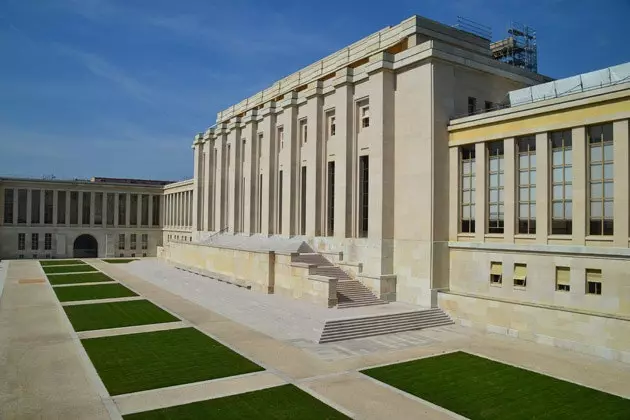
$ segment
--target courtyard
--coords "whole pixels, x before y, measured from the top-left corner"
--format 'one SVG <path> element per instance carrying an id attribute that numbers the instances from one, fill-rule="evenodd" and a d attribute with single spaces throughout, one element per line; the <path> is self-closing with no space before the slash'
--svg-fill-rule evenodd
<path id="1" fill-rule="evenodd" d="M 0 391 L 0 418 L 44 417 L 105 419 L 228 418 L 293 418 L 310 419 L 365 418 L 473 419 L 582 418 L 623 419 L 630 414 L 630 365 L 453 325 L 318 345 L 314 340 L 321 318 L 334 312 L 272 295 L 264 295 L 182 271 L 154 259 L 116 263 L 93 259 L 56 261 L 11 261 L 1 274 L 6 276 L 0 302 L 1 351 L 8 356 L 2 367 L 4 382 Z M 402 304 L 372 311 L 405 309 Z M 342 314 L 368 313 L 363 307 Z"/>

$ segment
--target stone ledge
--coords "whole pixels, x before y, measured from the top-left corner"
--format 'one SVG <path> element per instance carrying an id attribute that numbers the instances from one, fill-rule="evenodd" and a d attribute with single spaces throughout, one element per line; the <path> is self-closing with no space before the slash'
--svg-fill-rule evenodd
<path id="1" fill-rule="evenodd" d="M 573 255 L 578 256 L 599 257 L 609 259 L 626 259 L 630 258 L 630 248 L 600 247 L 573 245 L 558 245 L 536 244 L 519 244 L 492 242 L 483 243 L 479 242 L 449 241 L 447 246 L 451 249 L 456 249 L 477 251 L 500 252 L 528 253 L 535 254 L 556 254 L 572 256 Z"/>
<path id="2" fill-rule="evenodd" d="M 337 283 L 338 279 L 336 277 L 332 277 L 320 275 L 308 275 L 308 279 L 313 281 L 325 283 Z"/>

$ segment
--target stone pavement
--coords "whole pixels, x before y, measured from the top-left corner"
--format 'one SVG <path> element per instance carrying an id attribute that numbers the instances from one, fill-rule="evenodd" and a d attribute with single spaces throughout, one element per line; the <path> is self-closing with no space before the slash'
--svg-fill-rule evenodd
<path id="1" fill-rule="evenodd" d="M 2 355 L 12 355 L 11 360 L 2 357 L 1 377 L 11 378 L 11 387 L 3 383 L 0 389 L 0 418 L 30 418 L 46 414 L 46 418 L 108 418 L 106 406 L 112 400 L 116 408 L 113 419 L 122 414 L 206 399 L 288 383 L 292 383 L 352 417 L 370 419 L 435 419 L 460 418 L 454 414 L 378 382 L 356 371 L 360 369 L 454 351 L 462 350 L 540 372 L 626 397 L 630 397 L 630 366 L 509 337 L 476 332 L 460 326 L 452 326 L 322 345 L 288 334 L 282 339 L 264 333 L 175 294 L 130 272 L 134 263 L 127 267 L 90 260 L 91 264 L 138 293 L 182 318 L 186 326 L 193 326 L 264 367 L 265 372 L 124 395 L 109 399 L 103 396 L 78 355 L 79 342 L 72 340 L 69 326 L 49 286 L 44 284 L 18 284 L 20 278 L 33 279 L 41 275 L 36 262 L 11 262 L 5 294 L 0 301 L 0 337 L 12 337 L 6 344 L 0 339 Z M 27 348 L 16 335 L 34 345 L 32 351 L 44 346 L 47 358 L 30 357 L 23 361 L 19 357 Z M 53 332 L 66 346 L 62 348 L 53 348 L 46 339 Z M 49 359 L 65 361 L 54 373 L 50 371 Z M 63 393 L 58 388 L 55 378 L 63 377 Z M 28 311 L 16 311 L 16 306 L 30 304 Z M 29 380 L 21 379 L 25 370 L 29 373 Z M 20 292 L 29 287 L 40 292 Z M 281 325 L 289 320 L 280 318 L 276 321 Z M 247 312 L 242 303 L 238 310 Z M 248 310 L 255 313 L 260 308 Z"/>

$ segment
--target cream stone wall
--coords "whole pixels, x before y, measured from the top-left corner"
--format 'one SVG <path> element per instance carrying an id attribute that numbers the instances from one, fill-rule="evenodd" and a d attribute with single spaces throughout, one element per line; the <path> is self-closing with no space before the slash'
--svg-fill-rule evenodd
<path id="1" fill-rule="evenodd" d="M 488 299 L 445 292 L 437 294 L 439 306 L 462 325 L 545 344 L 619 361 L 630 363 L 630 318 L 623 319 L 593 315 L 579 312 L 553 309 L 539 305 Z"/>
<path id="2" fill-rule="evenodd" d="M 314 276 L 309 274 L 309 268 L 307 264 L 291 263 L 291 254 L 286 254 L 276 253 L 275 264 L 275 293 L 292 298 L 304 300 L 321 306 L 332 307 L 337 304 L 336 285 L 338 280 L 322 276 Z"/>

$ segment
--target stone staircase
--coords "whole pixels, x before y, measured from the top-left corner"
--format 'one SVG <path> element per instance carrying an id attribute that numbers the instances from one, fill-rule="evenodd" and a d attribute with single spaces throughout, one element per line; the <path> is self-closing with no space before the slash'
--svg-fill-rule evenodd
<path id="1" fill-rule="evenodd" d="M 327 321 L 320 337 L 319 343 L 325 343 L 380 335 L 428 328 L 453 324 L 453 322 L 449 316 L 439 308 L 432 309 L 355 318 L 334 320 Z"/>
<path id="2" fill-rule="evenodd" d="M 338 308 L 345 308 L 385 304 L 389 302 L 380 299 L 376 296 L 364 285 L 359 281 L 353 279 L 350 275 L 340 268 L 332 263 L 322 255 L 318 253 L 300 253 L 292 258 L 292 262 L 304 263 L 316 266 L 310 269 L 311 274 L 333 277 L 338 279 L 337 288 Z"/>

